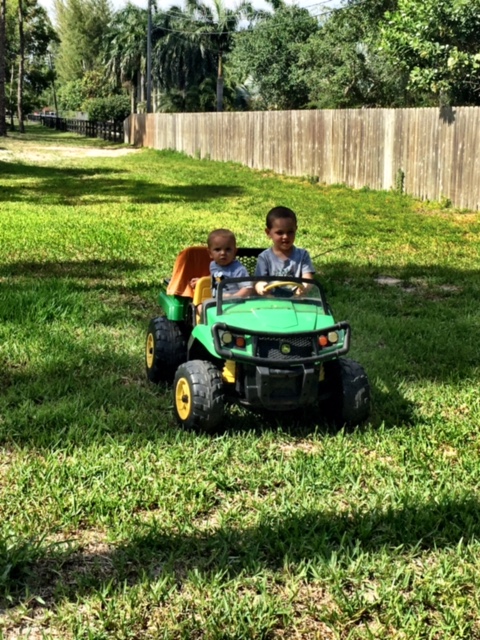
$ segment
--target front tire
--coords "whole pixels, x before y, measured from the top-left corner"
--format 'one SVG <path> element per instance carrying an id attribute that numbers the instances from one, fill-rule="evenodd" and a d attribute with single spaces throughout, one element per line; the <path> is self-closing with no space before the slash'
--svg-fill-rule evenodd
<path id="1" fill-rule="evenodd" d="M 220 371 L 211 362 L 199 360 L 192 360 L 179 366 L 174 378 L 174 405 L 176 417 L 179 423 L 186 428 L 207 431 L 212 431 L 219 425 L 223 418 L 224 412 L 224 395 L 223 384 Z"/>
<path id="2" fill-rule="evenodd" d="M 152 382 L 156 384 L 163 382 L 172 382 L 176 371 L 179 365 L 186 361 L 187 357 L 187 348 L 186 341 L 177 323 L 171 321 L 164 317 L 156 317 L 151 320 L 148 328 L 145 347 L 145 361 L 147 378 Z"/>
<path id="3" fill-rule="evenodd" d="M 366 420 L 370 412 L 370 387 L 366 373 L 363 367 L 355 361 L 345 358 L 339 358 L 338 360 L 326 363 L 325 368 L 327 381 L 332 391 L 330 397 L 325 402 L 325 412 L 328 418 L 334 421 L 337 426 L 357 426 Z"/>

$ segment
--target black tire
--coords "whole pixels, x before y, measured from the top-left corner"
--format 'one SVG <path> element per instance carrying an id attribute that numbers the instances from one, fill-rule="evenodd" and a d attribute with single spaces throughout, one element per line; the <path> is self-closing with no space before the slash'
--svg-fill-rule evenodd
<path id="1" fill-rule="evenodd" d="M 180 424 L 189 429 L 197 429 L 208 432 L 214 430 L 223 419 L 225 402 L 223 384 L 220 372 L 215 365 L 207 361 L 193 360 L 180 365 L 176 373 L 173 390 L 175 415 Z"/>
<path id="2" fill-rule="evenodd" d="M 325 368 L 326 379 L 331 391 L 330 397 L 322 404 L 327 418 L 335 422 L 336 426 L 356 426 L 365 421 L 368 417 L 370 410 L 370 387 L 365 370 L 358 362 L 345 358 L 339 358 L 338 360 L 326 363 Z"/>
<path id="3" fill-rule="evenodd" d="M 145 361 L 147 378 L 152 382 L 156 384 L 163 382 L 172 382 L 178 366 L 187 360 L 187 347 L 185 339 L 178 324 L 163 317 L 156 317 L 150 321 L 147 333 L 145 348 Z"/>

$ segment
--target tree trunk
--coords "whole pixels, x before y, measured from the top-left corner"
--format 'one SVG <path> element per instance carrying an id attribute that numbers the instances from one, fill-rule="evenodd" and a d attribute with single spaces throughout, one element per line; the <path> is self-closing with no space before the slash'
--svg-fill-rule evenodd
<path id="1" fill-rule="evenodd" d="M 223 112 L 223 91 L 224 83 L 223 74 L 222 53 L 220 52 L 218 56 L 218 64 L 217 87 L 217 112 Z"/>
<path id="2" fill-rule="evenodd" d="M 151 68 L 152 64 L 152 13 L 151 0 L 148 0 L 148 16 L 147 39 L 147 50 L 146 73 L 146 113 L 152 113 L 152 72 Z"/>
<path id="3" fill-rule="evenodd" d="M 137 102 L 140 102 L 145 103 L 146 89 L 145 77 L 143 73 L 144 72 L 141 72 L 138 81 L 138 85 Z"/>
<path id="4" fill-rule="evenodd" d="M 51 82 L 52 86 L 53 101 L 54 101 L 55 116 L 58 117 L 59 115 L 57 100 L 56 90 L 55 85 L 55 78 L 53 61 L 51 52 L 49 52 L 49 65 L 50 69 L 52 72 L 52 78 Z"/>
<path id="5" fill-rule="evenodd" d="M 23 91 L 24 69 L 25 52 L 23 14 L 23 0 L 18 0 L 18 13 L 19 45 L 19 59 L 18 82 L 17 105 L 17 113 L 19 124 L 19 132 L 24 134 L 25 130 L 24 125 L 23 102 Z"/>
<path id="6" fill-rule="evenodd" d="M 0 0 L 0 136 L 7 136 L 6 109 L 5 80 L 6 68 L 6 0 Z"/>
<path id="7" fill-rule="evenodd" d="M 136 88 L 135 84 L 133 81 L 129 83 L 130 105 L 131 114 L 135 114 L 136 95 L 135 97 Z"/>
<path id="8" fill-rule="evenodd" d="M 15 131 L 14 118 L 13 103 L 14 105 L 13 96 L 14 79 L 15 71 L 15 65 L 16 64 L 12 63 L 10 73 L 10 90 L 8 98 L 8 103 L 10 114 L 10 131 Z"/>

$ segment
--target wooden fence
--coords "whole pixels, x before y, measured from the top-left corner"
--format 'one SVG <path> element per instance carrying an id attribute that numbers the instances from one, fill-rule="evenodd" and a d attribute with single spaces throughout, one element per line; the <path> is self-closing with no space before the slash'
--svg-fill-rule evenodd
<path id="1" fill-rule="evenodd" d="M 121 122 L 98 122 L 86 120 L 64 118 L 50 115 L 29 115 L 28 119 L 34 122 L 38 122 L 47 127 L 62 131 L 68 131 L 77 133 L 89 137 L 103 138 L 105 140 L 123 142 L 124 136 L 124 124 Z"/>
<path id="2" fill-rule="evenodd" d="M 459 108 L 326 110 L 228 113 L 162 114 L 134 114 L 125 121 L 125 142 L 157 149 L 174 149 L 195 157 L 238 162 L 256 169 L 268 169 L 289 175 L 309 176 L 327 184 L 343 183 L 354 188 L 369 187 L 373 189 L 400 189 L 419 198 L 433 200 L 449 199 L 456 208 L 480 209 L 480 107 L 458 107 Z"/>

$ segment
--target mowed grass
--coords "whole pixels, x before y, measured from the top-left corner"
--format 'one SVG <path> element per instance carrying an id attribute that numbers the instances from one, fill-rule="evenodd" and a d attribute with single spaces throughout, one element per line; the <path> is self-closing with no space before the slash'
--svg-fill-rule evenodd
<path id="1" fill-rule="evenodd" d="M 177 638 L 480 639 L 480 402 L 478 393 L 480 368 L 480 214 L 443 209 L 388 192 L 331 187 L 166 152 L 135 150 L 32 127 L 24 137 L 12 135 L 0 144 L 0 637 L 104 639 Z M 179 430 L 173 418 L 171 388 L 147 384 L 144 373 L 144 334 L 149 319 L 160 313 L 156 301 L 160 280 L 169 275 L 178 250 L 202 242 L 213 227 L 231 227 L 242 246 L 268 246 L 263 230 L 266 211 L 281 203 L 296 209 L 300 222 L 297 244 L 310 250 L 338 320 L 349 320 L 353 328 L 351 356 L 364 365 L 372 385 L 371 421 L 356 430 L 331 430 L 313 410 L 309 422 L 282 415 L 270 421 L 237 408 L 229 411 L 220 432 L 210 435 Z"/>

